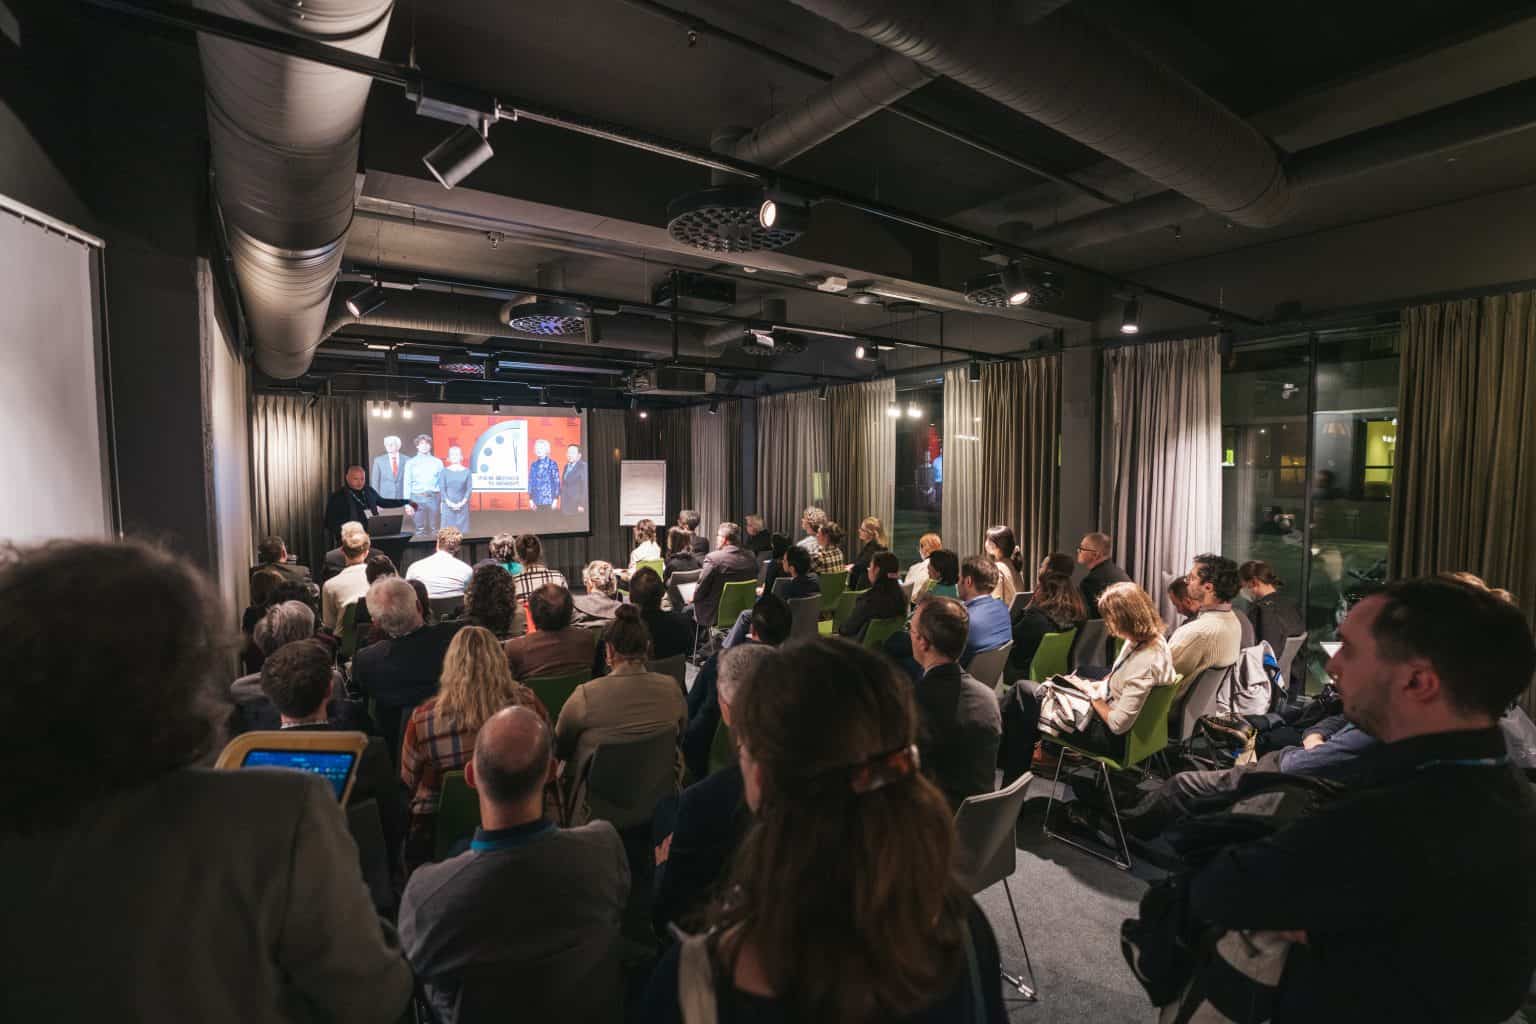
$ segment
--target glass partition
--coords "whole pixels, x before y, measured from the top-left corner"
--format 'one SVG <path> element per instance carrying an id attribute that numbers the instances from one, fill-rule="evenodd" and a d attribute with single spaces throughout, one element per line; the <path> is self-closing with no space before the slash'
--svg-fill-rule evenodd
<path id="1" fill-rule="evenodd" d="M 943 478 L 943 386 L 936 384 L 897 392 L 899 414 L 896 424 L 896 457 L 894 498 L 895 520 L 890 531 L 892 547 L 903 569 L 919 559 L 917 541 L 926 532 L 940 533 Z"/>

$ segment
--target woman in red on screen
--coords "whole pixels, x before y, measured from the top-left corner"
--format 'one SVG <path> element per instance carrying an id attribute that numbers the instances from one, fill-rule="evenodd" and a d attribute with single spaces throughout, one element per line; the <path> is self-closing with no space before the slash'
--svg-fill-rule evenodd
<path id="1" fill-rule="evenodd" d="M 443 470 L 441 496 L 442 501 L 441 526 L 458 528 L 465 536 L 469 535 L 470 519 L 469 509 L 472 492 L 472 474 L 463 463 L 463 454 L 460 446 L 454 445 L 448 449 L 447 464 Z"/>
<path id="2" fill-rule="evenodd" d="M 583 458 L 580 446 L 572 443 L 567 449 L 567 461 L 565 465 L 560 488 L 560 510 L 564 515 L 575 516 L 585 513 L 588 502 L 589 485 L 587 464 Z"/>

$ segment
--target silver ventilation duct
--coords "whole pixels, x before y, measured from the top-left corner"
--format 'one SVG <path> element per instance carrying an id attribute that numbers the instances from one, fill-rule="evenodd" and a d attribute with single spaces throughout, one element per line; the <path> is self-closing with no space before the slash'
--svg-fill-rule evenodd
<path id="1" fill-rule="evenodd" d="M 199 35 L 198 44 L 206 87 L 209 128 L 217 194 L 227 228 L 232 260 L 258 367 L 267 375 L 285 380 L 305 373 L 319 344 L 352 215 L 361 124 L 371 80 L 366 77 L 216 37 Z M 392 9 L 392 0 L 197 0 L 201 10 L 301 36 L 371 57 L 379 56 Z"/>
<path id="2" fill-rule="evenodd" d="M 1117 37 L 1093 29 L 1065 12 L 1031 24 L 1062 7 L 1062 2 L 944 5 L 922 0 L 792 0 L 801 7 L 973 89 L 1240 224 L 1263 228 L 1280 222 L 1287 211 L 1290 190 L 1276 150 L 1259 131 L 1186 80 Z"/>

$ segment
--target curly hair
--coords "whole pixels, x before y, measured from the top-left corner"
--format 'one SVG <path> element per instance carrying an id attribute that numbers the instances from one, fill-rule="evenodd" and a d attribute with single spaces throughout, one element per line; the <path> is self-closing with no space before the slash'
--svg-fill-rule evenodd
<path id="1" fill-rule="evenodd" d="M 226 708 L 215 695 L 215 673 L 233 650 L 235 638 L 219 626 L 228 616 L 206 576 L 167 552 L 141 541 L 68 542 L 0 551 L 0 631 L 9 660 L 5 684 L 0 690 L 0 713 L 8 722 L 25 723 L 0 750 L 0 833 L 22 833 L 72 822 L 84 806 L 193 764 L 217 748 L 222 738 L 218 724 Z M 60 756 L 61 737 L 68 737 L 69 756 Z"/>
<path id="2" fill-rule="evenodd" d="M 465 591 L 465 617 L 468 622 L 483 627 L 503 638 L 510 632 L 512 620 L 516 607 L 516 595 L 513 577 L 497 563 L 476 568 Z"/>

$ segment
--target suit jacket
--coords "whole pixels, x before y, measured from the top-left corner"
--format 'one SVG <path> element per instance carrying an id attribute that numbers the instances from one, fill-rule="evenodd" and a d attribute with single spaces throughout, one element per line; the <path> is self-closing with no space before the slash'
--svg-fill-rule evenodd
<path id="1" fill-rule="evenodd" d="M 385 639 L 360 649 L 353 658 L 351 669 L 354 686 L 375 702 L 379 732 L 386 742 L 392 758 L 398 758 L 404 717 L 418 704 L 436 694 L 445 654 L 461 623 L 451 621 L 432 625 L 425 625 L 402 637 Z"/>
<path id="2" fill-rule="evenodd" d="M 404 498 L 404 474 L 407 457 L 403 452 L 396 455 L 396 468 L 392 474 L 390 466 L 390 454 L 384 453 L 375 457 L 372 463 L 369 480 L 370 485 L 382 498 L 395 499 Z"/>
<path id="3" fill-rule="evenodd" d="M 693 650 L 695 629 L 692 620 L 682 613 L 658 609 L 652 612 L 642 610 L 642 619 L 650 630 L 652 641 L 652 658 L 659 660 L 679 654 L 688 654 Z"/>
<path id="4" fill-rule="evenodd" d="M 1110 586 L 1119 582 L 1129 582 L 1130 578 L 1117 564 L 1106 560 L 1090 570 L 1078 584 L 1084 601 L 1087 618 L 1096 619 L 1100 617 L 1097 607 L 1098 597 Z"/>
<path id="5" fill-rule="evenodd" d="M 916 685 L 916 701 L 920 715 L 919 746 L 923 770 L 943 792 L 956 809 L 966 797 L 992 791 L 1001 735 L 1001 715 L 995 692 L 965 672 L 954 662 L 932 667 Z"/>
<path id="6" fill-rule="evenodd" d="M 715 624 L 721 593 L 726 582 L 757 579 L 758 561 L 752 553 L 734 545 L 727 545 L 708 554 L 705 558 L 693 601 L 695 621 L 701 625 L 712 628 Z"/>
<path id="7" fill-rule="evenodd" d="M 242 1021 L 251 1024 L 282 1024 L 312 1017 L 354 1021 L 393 1021 L 409 1006 L 412 976 L 388 926 L 381 926 L 360 873 L 357 850 L 329 784 L 314 775 L 284 770 L 219 771 L 182 769 L 94 802 L 73 825 L 7 838 L 0 845 L 0 871 L 15 883 L 8 887 L 0 947 L 7 978 L 1 1002 L 6 1020 L 86 1020 Z"/>
<path id="8" fill-rule="evenodd" d="M 370 736 L 357 768 L 353 786 L 347 802 L 349 807 L 372 799 L 378 802 L 381 827 L 387 848 L 396 857 L 404 842 L 408 824 L 406 794 L 398 774 L 394 771 L 385 741 L 377 736 Z M 334 731 L 352 728 L 347 723 L 337 723 L 333 718 L 332 722 L 290 726 L 291 731 Z"/>
<path id="9" fill-rule="evenodd" d="M 574 516 L 589 508 L 589 472 L 587 460 L 583 458 L 574 464 L 567 462 L 560 483 L 560 510 L 562 514 Z"/>
<path id="10" fill-rule="evenodd" d="M 254 577 L 256 573 L 266 569 L 274 569 L 283 574 L 287 581 L 307 583 L 312 582 L 311 569 L 307 566 L 294 563 L 282 562 L 280 563 L 264 563 L 250 567 L 249 575 Z M 344 558 L 338 569 L 345 566 Z"/>
<path id="11" fill-rule="evenodd" d="M 673 677 L 626 666 L 577 687 L 561 709 L 554 733 L 554 751 L 557 758 L 566 761 L 566 778 L 570 786 L 578 787 L 585 775 L 586 765 L 598 745 L 609 740 L 635 738 L 670 727 L 680 734 L 687 721 L 687 708 L 684 696 Z M 576 802 L 579 809 L 584 800 L 579 796 Z M 584 814 L 578 809 L 578 820 L 584 819 Z"/>
<path id="12" fill-rule="evenodd" d="M 740 767 L 732 764 L 684 790 L 679 798 L 668 858 L 658 869 L 656 891 L 652 912 L 654 929 L 661 934 L 669 923 L 677 922 L 708 904 L 751 820 L 744 798 L 744 782 Z"/>
<path id="13" fill-rule="evenodd" d="M 345 485 L 331 494 L 325 508 L 324 525 L 328 535 L 333 539 L 339 539 L 341 526 L 348 521 L 364 522 L 367 514 L 377 514 L 379 509 L 404 507 L 409 504 L 408 500 L 383 498 L 368 484 L 359 491 L 355 492 Z"/>
<path id="14" fill-rule="evenodd" d="M 600 634 L 595 630 L 572 626 L 565 629 L 552 631 L 543 630 L 505 641 L 502 646 L 507 655 L 511 672 L 515 679 L 522 681 L 535 677 L 571 675 L 579 672 L 596 673 Z"/>

